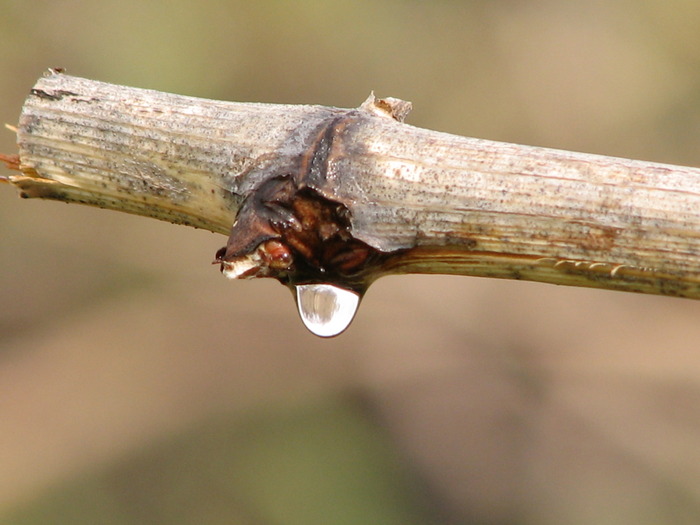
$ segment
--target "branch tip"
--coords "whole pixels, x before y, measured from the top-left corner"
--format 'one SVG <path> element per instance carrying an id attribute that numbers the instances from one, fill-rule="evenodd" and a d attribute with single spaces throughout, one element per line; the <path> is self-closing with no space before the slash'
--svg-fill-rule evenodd
<path id="1" fill-rule="evenodd" d="M 0 159 L 6 166 L 9 169 L 17 171 L 21 171 L 20 168 L 20 158 L 18 154 L 5 155 L 0 153 Z M 9 181 L 9 177 L 7 180 Z"/>

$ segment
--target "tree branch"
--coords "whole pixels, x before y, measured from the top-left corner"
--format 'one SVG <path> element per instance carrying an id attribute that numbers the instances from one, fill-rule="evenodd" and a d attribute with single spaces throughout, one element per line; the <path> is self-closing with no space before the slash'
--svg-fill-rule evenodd
<path id="1" fill-rule="evenodd" d="M 414 127 L 401 123 L 410 106 L 396 99 L 370 99 L 355 110 L 310 106 L 244 104 L 205 100 L 107 84 L 53 72 L 37 82 L 23 108 L 17 131 L 21 174 L 6 177 L 25 196 L 80 202 L 231 234 L 227 245 L 216 256 L 229 277 L 273 276 L 288 284 L 331 282 L 361 291 L 379 276 L 391 273 L 442 273 L 487 276 L 700 298 L 700 169 L 690 168 L 464 138 Z M 10 156 L 2 157 L 13 168 Z"/>

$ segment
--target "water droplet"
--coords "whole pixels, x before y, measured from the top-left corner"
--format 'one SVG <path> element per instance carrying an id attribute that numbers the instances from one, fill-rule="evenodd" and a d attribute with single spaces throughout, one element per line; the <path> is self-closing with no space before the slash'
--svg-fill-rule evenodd
<path id="1" fill-rule="evenodd" d="M 330 284 L 307 284 L 303 285 L 296 285 L 296 300 L 299 313 L 304 324 L 314 334 L 321 337 L 332 337 L 340 334 L 350 325 L 358 308 L 361 297 L 359 293 Z"/>

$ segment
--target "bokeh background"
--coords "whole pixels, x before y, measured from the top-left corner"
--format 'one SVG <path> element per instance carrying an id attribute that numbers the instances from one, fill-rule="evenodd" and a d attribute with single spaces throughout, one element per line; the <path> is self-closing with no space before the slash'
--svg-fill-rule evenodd
<path id="1" fill-rule="evenodd" d="M 679 524 L 700 522 L 700 302 L 465 277 L 411 276 L 385 278 L 372 286 L 350 331 L 332 341 L 313 338 L 300 324 L 289 291 L 275 282 L 227 282 L 210 263 L 225 237 L 143 218 L 61 203 L 19 200 L 7 185 L 0 187 L 0 524 L 419 524 Z M 71 74 L 127 85 L 226 100 L 358 106 L 370 91 L 413 101 L 410 124 L 463 135 L 700 167 L 700 4 L 691 0 L 460 0 L 284 1 L 0 0 L 0 122 L 14 124 L 29 88 L 48 67 L 65 67 Z M 13 133 L 0 130 L 0 153 L 16 152 Z"/>

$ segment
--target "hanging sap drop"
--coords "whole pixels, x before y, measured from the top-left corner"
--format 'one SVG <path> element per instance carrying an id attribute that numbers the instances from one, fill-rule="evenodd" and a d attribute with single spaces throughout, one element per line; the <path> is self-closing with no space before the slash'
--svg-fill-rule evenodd
<path id="1" fill-rule="evenodd" d="M 340 334 L 350 325 L 357 311 L 361 297 L 359 293 L 330 284 L 305 284 L 296 286 L 296 300 L 299 313 L 304 325 L 314 334 L 321 337 L 332 337 Z"/>

